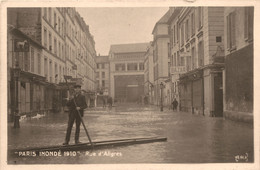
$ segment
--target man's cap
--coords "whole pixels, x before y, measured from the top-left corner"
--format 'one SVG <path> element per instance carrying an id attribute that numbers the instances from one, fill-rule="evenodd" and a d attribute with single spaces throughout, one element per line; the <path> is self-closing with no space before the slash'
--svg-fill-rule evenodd
<path id="1" fill-rule="evenodd" d="M 81 87 L 81 85 L 79 84 L 75 84 L 74 87 L 75 88 L 79 87 L 80 89 Z"/>

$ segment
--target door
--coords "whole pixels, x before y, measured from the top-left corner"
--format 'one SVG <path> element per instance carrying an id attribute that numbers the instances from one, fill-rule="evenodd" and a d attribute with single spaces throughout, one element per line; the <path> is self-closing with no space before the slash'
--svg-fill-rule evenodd
<path id="1" fill-rule="evenodd" d="M 223 115 L 223 87 L 222 78 L 222 74 L 217 74 L 214 78 L 214 106 L 215 110 L 214 112 L 216 117 L 222 117 Z"/>

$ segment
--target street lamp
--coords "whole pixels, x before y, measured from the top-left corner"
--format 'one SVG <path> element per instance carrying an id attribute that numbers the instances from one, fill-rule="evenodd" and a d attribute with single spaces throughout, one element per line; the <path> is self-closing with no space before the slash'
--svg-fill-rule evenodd
<path id="1" fill-rule="evenodd" d="M 20 117 L 19 113 L 18 98 L 18 84 L 21 71 L 21 69 L 17 67 L 13 69 L 13 76 L 15 80 L 15 108 L 13 116 L 14 116 L 14 128 L 20 128 L 20 124 L 19 121 Z"/>
<path id="2" fill-rule="evenodd" d="M 161 95 L 161 103 L 160 110 L 163 111 L 163 90 L 164 86 L 163 82 L 160 83 Z"/>

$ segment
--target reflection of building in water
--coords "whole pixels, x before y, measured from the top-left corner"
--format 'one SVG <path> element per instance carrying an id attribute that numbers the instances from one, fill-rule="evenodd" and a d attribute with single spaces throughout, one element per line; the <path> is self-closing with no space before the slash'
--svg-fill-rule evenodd
<path id="1" fill-rule="evenodd" d="M 111 45 L 110 50 L 109 56 L 110 66 L 110 89 L 109 93 L 115 100 L 125 102 L 134 102 L 139 100 L 144 93 L 144 56 L 147 49 L 149 43 L 138 43 L 134 44 L 125 44 Z"/>

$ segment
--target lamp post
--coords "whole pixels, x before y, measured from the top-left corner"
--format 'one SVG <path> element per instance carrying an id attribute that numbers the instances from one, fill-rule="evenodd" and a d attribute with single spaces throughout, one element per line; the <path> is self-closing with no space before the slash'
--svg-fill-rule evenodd
<path id="1" fill-rule="evenodd" d="M 17 67 L 13 69 L 13 74 L 15 81 L 15 108 L 13 116 L 14 116 L 14 128 L 20 128 L 19 120 L 20 118 L 19 112 L 18 99 L 18 83 L 20 75 L 21 69 Z"/>
<path id="2" fill-rule="evenodd" d="M 163 91 L 164 85 L 161 81 L 160 85 L 161 93 L 161 100 L 160 111 L 163 111 Z"/>

